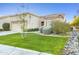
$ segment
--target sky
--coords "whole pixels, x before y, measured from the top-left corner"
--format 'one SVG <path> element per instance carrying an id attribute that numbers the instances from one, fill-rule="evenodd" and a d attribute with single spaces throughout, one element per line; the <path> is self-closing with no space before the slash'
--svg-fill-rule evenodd
<path id="1" fill-rule="evenodd" d="M 40 16 L 52 14 L 64 14 L 67 21 L 68 22 L 72 21 L 74 16 L 77 15 L 79 15 L 79 4 L 77 3 L 24 3 L 26 4 L 20 3 L 0 3 L 0 16 L 13 15 L 19 13 L 25 12 L 29 12 Z M 22 5 L 24 5 L 24 8 L 22 8 Z"/>

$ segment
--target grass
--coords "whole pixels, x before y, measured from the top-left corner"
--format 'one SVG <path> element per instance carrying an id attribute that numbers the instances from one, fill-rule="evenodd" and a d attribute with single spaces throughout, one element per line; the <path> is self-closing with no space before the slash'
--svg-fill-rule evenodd
<path id="1" fill-rule="evenodd" d="M 20 34 L 18 33 L 14 34 L 12 34 L 4 36 L 0 36 L 0 44 L 4 44 L 18 47 L 23 48 L 30 49 L 38 51 L 43 52 L 54 54 L 62 54 L 62 51 L 66 42 L 68 38 L 69 37 L 59 37 L 47 36 L 43 36 L 36 34 L 32 33 L 28 33 L 25 38 L 26 39 L 22 39 Z"/>

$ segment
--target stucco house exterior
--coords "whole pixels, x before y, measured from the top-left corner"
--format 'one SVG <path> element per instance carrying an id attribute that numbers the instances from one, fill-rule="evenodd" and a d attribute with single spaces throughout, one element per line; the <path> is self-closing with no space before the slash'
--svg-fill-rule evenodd
<path id="1" fill-rule="evenodd" d="M 10 23 L 10 30 L 13 31 L 18 32 L 22 31 L 21 26 L 22 20 L 19 16 L 23 15 L 24 14 L 25 14 L 25 18 L 24 16 L 25 20 L 24 18 L 25 22 L 25 25 L 26 29 L 30 29 L 39 28 L 42 26 L 50 26 L 52 22 L 53 21 L 57 21 L 55 20 L 63 22 L 67 21 L 65 19 L 65 18 L 64 14 L 53 14 L 44 16 L 40 16 L 30 13 L 24 13 L 20 14 L 12 15 L 8 16 L 4 16 L 0 17 L 0 29 L 2 29 L 3 22 L 4 23 Z"/>

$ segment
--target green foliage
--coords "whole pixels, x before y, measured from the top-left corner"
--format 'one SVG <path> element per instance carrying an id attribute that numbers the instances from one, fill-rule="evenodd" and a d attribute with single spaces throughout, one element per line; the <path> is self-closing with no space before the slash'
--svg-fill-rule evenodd
<path id="1" fill-rule="evenodd" d="M 74 20 L 69 24 L 73 26 L 78 26 L 79 24 L 79 17 L 75 17 Z"/>
<path id="2" fill-rule="evenodd" d="M 10 24 L 8 23 L 4 23 L 2 26 L 4 31 L 9 31 L 10 29 Z"/>
<path id="3" fill-rule="evenodd" d="M 38 28 L 34 28 L 32 29 L 27 29 L 27 32 L 36 31 L 40 30 Z"/>
<path id="4" fill-rule="evenodd" d="M 54 21 L 52 27 L 54 28 L 52 29 L 54 33 L 59 34 L 63 33 L 61 34 L 67 34 L 65 33 L 70 31 L 70 27 L 69 24 L 62 22 Z"/>
<path id="5" fill-rule="evenodd" d="M 52 28 L 48 26 L 49 27 L 42 27 L 38 30 L 42 33 L 45 34 L 51 34 L 52 32 Z"/>
<path id="6" fill-rule="evenodd" d="M 3 29 L 0 29 L 0 31 L 3 31 Z"/>

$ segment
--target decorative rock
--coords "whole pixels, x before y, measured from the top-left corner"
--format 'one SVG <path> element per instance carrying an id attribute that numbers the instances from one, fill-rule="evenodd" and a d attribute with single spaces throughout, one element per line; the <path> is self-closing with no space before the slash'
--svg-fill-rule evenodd
<path id="1" fill-rule="evenodd" d="M 73 31 L 70 38 L 69 37 L 69 42 L 68 40 L 67 44 L 64 49 L 64 54 L 67 55 L 79 55 L 79 49 L 78 38 L 77 39 L 78 35 L 75 28 L 73 28 Z"/>

